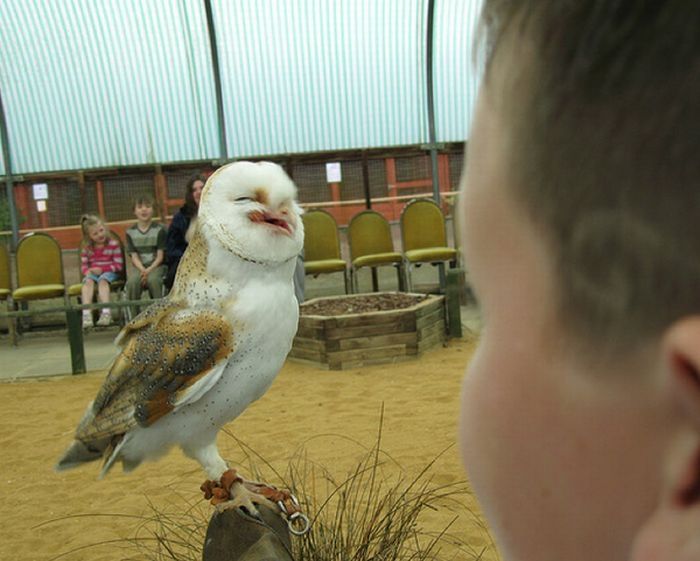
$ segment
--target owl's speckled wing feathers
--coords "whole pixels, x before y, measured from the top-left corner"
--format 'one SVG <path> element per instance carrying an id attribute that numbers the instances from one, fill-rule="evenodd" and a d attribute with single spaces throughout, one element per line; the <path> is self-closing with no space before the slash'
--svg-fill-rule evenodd
<path id="1" fill-rule="evenodd" d="M 92 405 L 92 415 L 86 415 L 76 431 L 76 437 L 87 444 L 123 434 L 137 425 L 146 427 L 184 403 L 203 393 L 215 383 L 234 347 L 232 327 L 222 315 L 212 310 L 192 311 L 168 301 L 164 301 L 154 305 L 126 326 L 119 339 L 122 349 Z"/>

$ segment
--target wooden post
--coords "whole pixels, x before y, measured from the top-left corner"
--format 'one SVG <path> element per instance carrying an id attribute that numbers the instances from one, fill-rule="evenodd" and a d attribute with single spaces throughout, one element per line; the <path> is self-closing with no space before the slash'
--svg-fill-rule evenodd
<path id="1" fill-rule="evenodd" d="M 333 213 L 340 222 L 345 222 L 344 208 L 341 204 L 340 183 L 336 182 L 327 184 L 330 191 L 330 199 L 334 204 L 334 206 L 327 209 Z"/>
<path id="2" fill-rule="evenodd" d="M 20 217 L 25 217 L 26 221 L 22 226 L 25 228 L 30 228 L 32 229 L 36 227 L 36 223 L 33 219 L 33 215 L 35 214 L 35 209 L 32 209 L 29 202 L 28 186 L 24 183 L 14 184 L 14 198 L 16 206 L 17 215 Z"/>
<path id="3" fill-rule="evenodd" d="M 154 177 L 154 191 L 156 203 L 158 207 L 160 217 L 162 224 L 165 224 L 167 220 L 168 205 L 167 200 L 167 181 L 165 176 L 162 171 L 162 167 L 160 165 L 156 165 Z"/>
<path id="4" fill-rule="evenodd" d="M 332 202 L 340 203 L 341 196 L 340 195 L 340 183 L 334 182 L 328 184 L 330 189 L 331 197 Z"/>
<path id="5" fill-rule="evenodd" d="M 81 311 L 75 308 L 66 309 L 66 319 L 71 356 L 72 374 L 86 373 L 86 366 L 82 327 Z"/>
<path id="6" fill-rule="evenodd" d="M 86 204 L 87 196 L 86 192 L 85 175 L 84 171 L 80 170 L 77 174 L 77 181 L 80 194 L 80 202 L 81 214 L 86 214 Z"/>
<path id="7" fill-rule="evenodd" d="M 460 296 L 460 276 L 464 274 L 463 269 L 448 269 L 446 276 L 446 283 L 445 298 L 447 311 L 448 327 L 449 337 L 458 338 L 462 337 L 461 313 L 460 304 L 461 299 Z"/>
<path id="8" fill-rule="evenodd" d="M 96 180 L 96 193 L 97 199 L 98 215 L 102 217 L 103 219 L 108 220 L 105 214 L 104 199 L 104 186 L 102 180 Z"/>
<path id="9" fill-rule="evenodd" d="M 363 188 L 365 200 L 365 205 L 367 209 L 372 209 L 371 194 L 371 190 L 369 174 L 369 164 L 366 150 L 362 150 L 362 166 L 363 184 Z"/>
<path id="10" fill-rule="evenodd" d="M 438 157 L 438 163 L 440 187 L 443 192 L 452 190 L 449 169 L 449 154 L 440 154 Z M 441 201 L 438 201 L 443 211 L 447 210 L 444 199 L 441 196 Z"/>
<path id="11" fill-rule="evenodd" d="M 395 218 L 397 214 L 397 202 L 396 198 L 398 194 L 397 189 L 396 167 L 394 158 L 386 158 L 385 161 L 386 178 L 387 180 L 388 194 L 391 199 L 391 208 L 392 216 Z"/>

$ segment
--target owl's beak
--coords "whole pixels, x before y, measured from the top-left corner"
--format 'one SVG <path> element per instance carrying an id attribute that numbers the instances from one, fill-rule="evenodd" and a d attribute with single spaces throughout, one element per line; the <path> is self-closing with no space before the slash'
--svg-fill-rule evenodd
<path id="1" fill-rule="evenodd" d="M 249 217 L 252 222 L 266 224 L 281 231 L 282 231 L 288 235 L 292 235 L 292 227 L 290 223 L 287 219 L 286 215 L 271 212 L 255 211 L 250 214 Z"/>

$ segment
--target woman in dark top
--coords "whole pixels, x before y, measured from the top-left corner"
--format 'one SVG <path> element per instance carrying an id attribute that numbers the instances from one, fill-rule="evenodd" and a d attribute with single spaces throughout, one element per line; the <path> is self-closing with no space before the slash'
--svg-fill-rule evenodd
<path id="1" fill-rule="evenodd" d="M 186 186 L 185 203 L 174 216 L 168 229 L 166 241 L 165 258 L 168 269 L 164 282 L 166 288 L 171 289 L 180 260 L 189 242 L 196 219 L 202 190 L 206 181 L 205 175 L 197 174 L 190 178 Z"/>

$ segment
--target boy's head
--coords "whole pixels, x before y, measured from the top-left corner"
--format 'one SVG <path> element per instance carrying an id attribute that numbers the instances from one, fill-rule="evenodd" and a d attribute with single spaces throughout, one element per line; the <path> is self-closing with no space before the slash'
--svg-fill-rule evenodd
<path id="1" fill-rule="evenodd" d="M 482 338 L 465 383 L 461 441 L 470 476 L 507 561 L 662 559 L 700 559 L 700 545 L 692 546 L 700 528 L 700 263 L 700 160 L 695 153 L 700 145 L 700 5 L 694 2 L 486 0 L 483 23 L 487 68 L 468 145 L 467 167 L 463 180 L 464 248 L 467 265 L 485 317 Z M 696 547 L 693 556 L 681 557 L 680 550 Z"/>
<path id="2" fill-rule="evenodd" d="M 147 222 L 151 220 L 153 216 L 155 203 L 153 197 L 147 194 L 143 194 L 136 197 L 133 201 L 133 210 L 136 217 L 139 221 Z"/>

